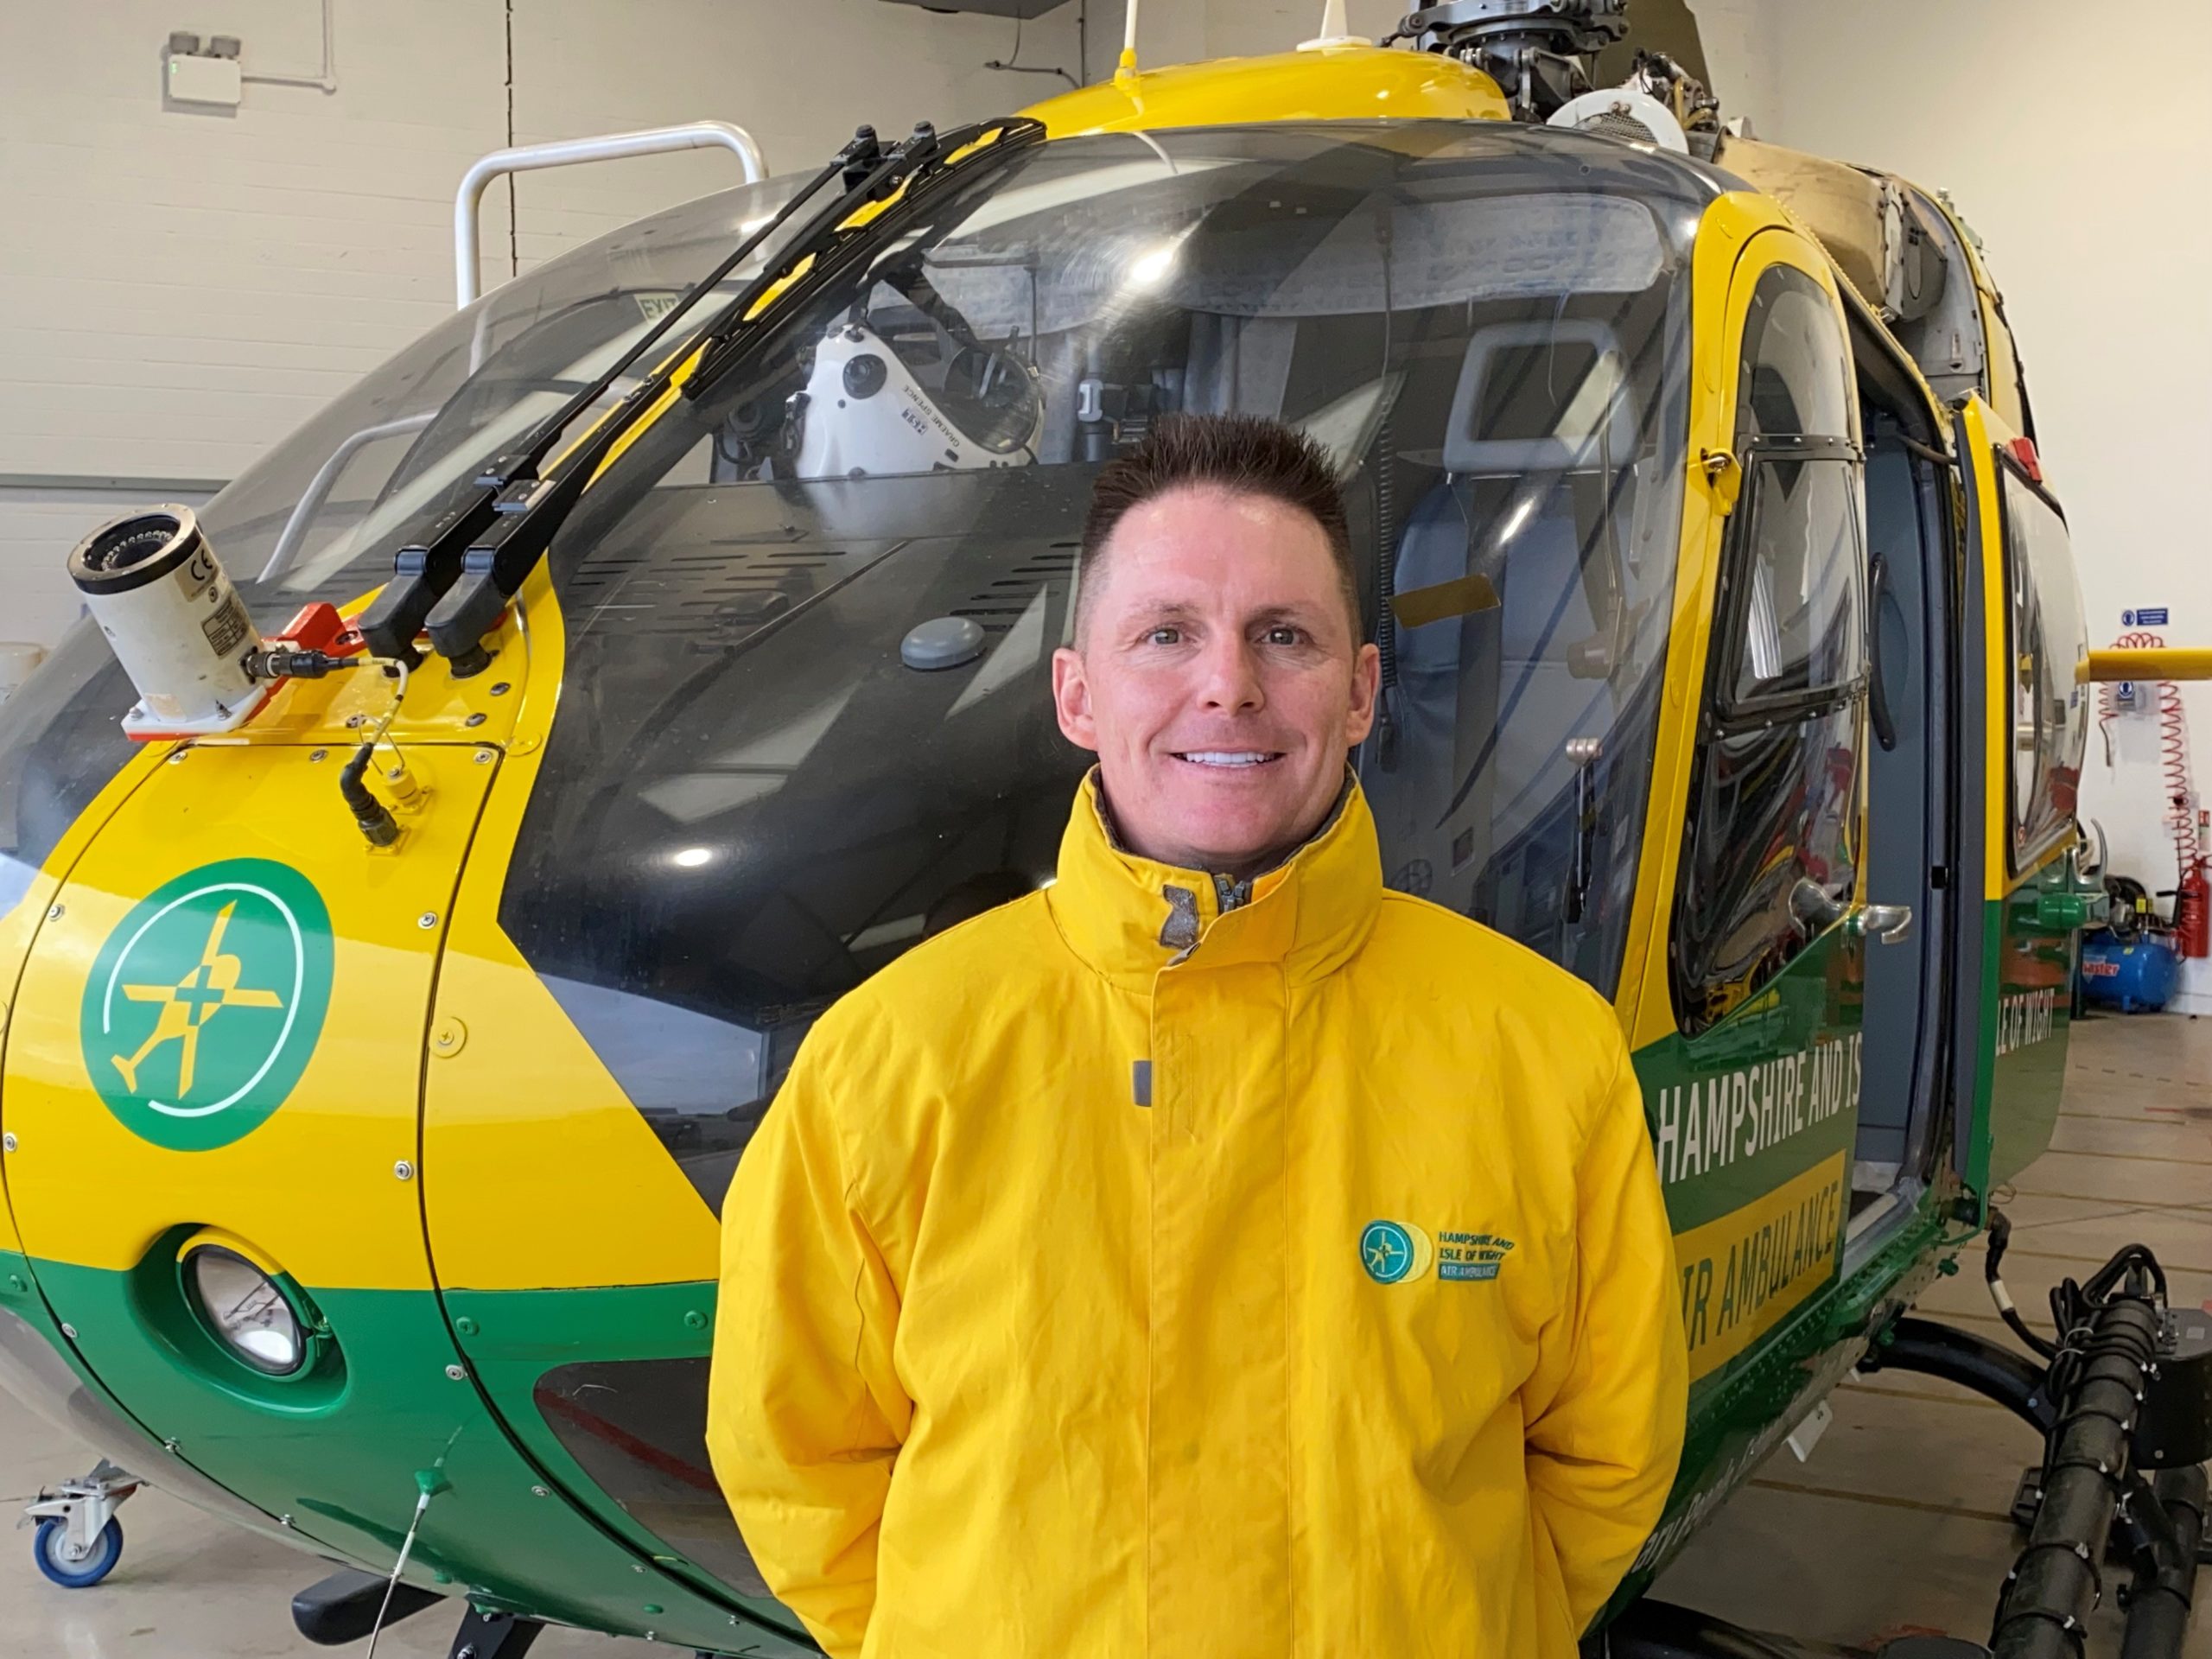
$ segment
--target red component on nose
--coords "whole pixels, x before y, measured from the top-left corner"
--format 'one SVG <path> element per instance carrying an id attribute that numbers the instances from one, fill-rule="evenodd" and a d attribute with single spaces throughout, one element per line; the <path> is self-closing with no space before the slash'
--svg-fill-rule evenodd
<path id="1" fill-rule="evenodd" d="M 352 632 L 335 607 L 327 602 L 314 602 L 302 608 L 276 636 L 290 649 L 321 652 L 332 656 L 349 655 L 363 648 L 359 634 Z"/>
<path id="2" fill-rule="evenodd" d="M 2013 440 L 2011 446 L 2012 454 L 2032 481 L 2039 485 L 2045 481 L 2036 445 L 2031 438 L 2023 436 Z"/>

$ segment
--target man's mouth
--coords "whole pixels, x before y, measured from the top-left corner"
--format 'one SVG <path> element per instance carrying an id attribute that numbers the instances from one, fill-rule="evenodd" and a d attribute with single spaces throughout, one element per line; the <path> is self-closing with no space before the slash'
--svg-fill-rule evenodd
<path id="1" fill-rule="evenodd" d="M 1284 758 L 1282 752 L 1245 750 L 1198 750 L 1184 752 L 1173 752 L 1173 758 L 1186 764 L 1222 770 L 1249 769 L 1269 765 Z"/>

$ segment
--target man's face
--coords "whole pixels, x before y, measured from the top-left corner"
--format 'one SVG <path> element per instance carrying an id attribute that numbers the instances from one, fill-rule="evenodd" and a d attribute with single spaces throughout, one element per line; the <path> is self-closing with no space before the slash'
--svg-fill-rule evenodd
<path id="1" fill-rule="evenodd" d="M 1268 498 L 1198 485 L 1173 490 L 1129 511 L 1109 538 L 1076 645 L 1056 652 L 1052 671 L 1058 724 L 1071 741 L 1096 752 L 1117 830 L 1135 852 L 1179 867 L 1243 875 L 1261 868 L 1316 830 L 1342 786 L 1346 753 L 1371 728 L 1378 674 L 1376 647 L 1357 641 L 1325 531 L 1306 513 Z"/>

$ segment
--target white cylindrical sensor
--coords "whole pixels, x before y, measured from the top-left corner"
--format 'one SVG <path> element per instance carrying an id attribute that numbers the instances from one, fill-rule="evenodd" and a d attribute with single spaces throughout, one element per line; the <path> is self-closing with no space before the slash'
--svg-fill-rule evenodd
<path id="1" fill-rule="evenodd" d="M 118 518 L 92 531 L 68 556 L 68 573 L 140 696 L 140 702 L 123 721 L 133 737 L 188 736 L 232 730 L 257 711 L 271 690 L 247 672 L 247 656 L 263 645 L 257 629 L 188 506 L 167 504 Z"/>

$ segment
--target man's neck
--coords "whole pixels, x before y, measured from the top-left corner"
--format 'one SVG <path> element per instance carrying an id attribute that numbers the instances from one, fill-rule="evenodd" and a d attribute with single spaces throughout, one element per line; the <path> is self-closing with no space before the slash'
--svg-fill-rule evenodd
<path id="1" fill-rule="evenodd" d="M 1102 777 L 1098 781 L 1098 798 L 1109 842 L 1122 851 L 1176 868 L 1201 871 L 1218 883 L 1226 882 L 1240 887 L 1285 864 L 1324 832 L 1337 817 L 1350 790 L 1349 780 L 1316 821 L 1302 833 L 1267 852 L 1239 861 L 1189 849 L 1169 849 L 1144 845 L 1127 835 L 1114 814 Z"/>

